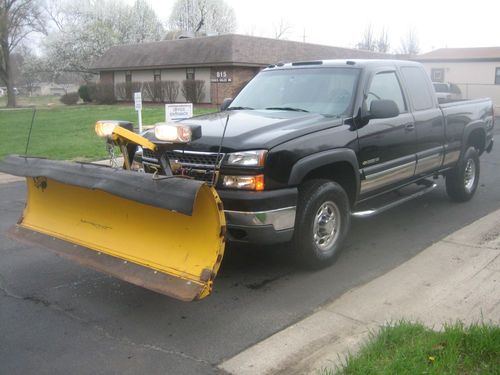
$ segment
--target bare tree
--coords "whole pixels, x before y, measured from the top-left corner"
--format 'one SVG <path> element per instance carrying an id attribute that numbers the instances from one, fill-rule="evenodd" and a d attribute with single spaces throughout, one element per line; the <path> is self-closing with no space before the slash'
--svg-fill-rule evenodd
<path id="1" fill-rule="evenodd" d="M 373 28 L 371 24 L 368 24 L 363 33 L 361 41 L 358 43 L 356 47 L 363 50 L 374 51 L 376 47 L 376 42 L 374 36 Z"/>
<path id="2" fill-rule="evenodd" d="M 169 20 L 169 28 L 173 31 L 185 31 L 197 34 L 202 32 L 207 33 L 226 33 L 235 31 L 236 27 L 236 18 L 234 10 L 222 0 L 177 0 L 174 5 Z"/>
<path id="3" fill-rule="evenodd" d="M 282 17 L 279 22 L 279 24 L 274 27 L 274 38 L 277 39 L 286 39 L 287 34 L 291 31 L 292 28 L 288 22 L 286 22 Z"/>
<path id="4" fill-rule="evenodd" d="M 16 101 L 14 90 L 14 82 L 12 72 L 11 54 L 30 33 L 44 30 L 41 10 L 37 0 L 0 0 L 0 79 L 6 83 L 8 94 L 7 107 L 15 107 Z"/>
<path id="5" fill-rule="evenodd" d="M 376 42 L 376 51 L 379 52 L 384 53 L 388 53 L 390 48 L 390 46 L 388 34 L 387 30 L 383 27 Z"/>
<path id="6" fill-rule="evenodd" d="M 406 55 L 417 55 L 420 51 L 419 42 L 418 37 L 416 32 L 413 28 L 408 31 L 408 32 L 401 40 L 400 53 Z"/>

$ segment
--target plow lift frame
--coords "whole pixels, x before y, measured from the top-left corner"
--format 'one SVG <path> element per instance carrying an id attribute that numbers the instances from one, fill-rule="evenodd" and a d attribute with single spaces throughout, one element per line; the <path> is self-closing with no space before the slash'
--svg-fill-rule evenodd
<path id="1" fill-rule="evenodd" d="M 108 141 L 119 147 L 124 157 L 123 170 L 94 164 L 57 161 L 30 157 L 10 156 L 0 163 L 0 171 L 26 177 L 27 185 L 27 200 L 25 209 L 16 226 L 9 230 L 9 235 L 16 239 L 50 249 L 62 256 L 81 264 L 151 290 L 185 301 L 197 300 L 209 295 L 224 254 L 226 226 L 223 205 L 214 187 L 203 182 L 173 175 L 170 164 L 163 151 L 176 145 L 168 142 L 157 145 L 144 137 L 117 125 L 108 137 Z M 138 145 L 164 155 L 160 160 L 164 175 L 155 176 L 130 170 L 134 152 Z"/>

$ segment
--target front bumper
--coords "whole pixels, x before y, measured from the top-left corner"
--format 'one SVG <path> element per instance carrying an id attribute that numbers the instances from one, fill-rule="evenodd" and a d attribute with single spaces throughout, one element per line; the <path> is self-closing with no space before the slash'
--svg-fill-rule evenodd
<path id="1" fill-rule="evenodd" d="M 296 213 L 297 188 L 278 189 L 277 190 L 260 192 L 251 192 L 222 190 L 218 191 L 225 208 L 225 213 L 228 231 L 228 240 L 238 242 L 245 242 L 259 244 L 269 244 L 286 242 L 292 239 Z"/>

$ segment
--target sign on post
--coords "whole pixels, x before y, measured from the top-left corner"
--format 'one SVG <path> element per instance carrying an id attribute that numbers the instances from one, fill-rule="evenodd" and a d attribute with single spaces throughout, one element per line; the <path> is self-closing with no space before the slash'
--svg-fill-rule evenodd
<path id="1" fill-rule="evenodd" d="M 135 92 L 134 95 L 134 99 L 135 109 L 138 113 L 138 123 L 139 133 L 142 133 L 142 96 L 141 92 Z"/>
<path id="2" fill-rule="evenodd" d="M 181 103 L 179 104 L 165 104 L 165 120 L 166 122 L 185 119 L 193 117 L 193 103 Z"/>

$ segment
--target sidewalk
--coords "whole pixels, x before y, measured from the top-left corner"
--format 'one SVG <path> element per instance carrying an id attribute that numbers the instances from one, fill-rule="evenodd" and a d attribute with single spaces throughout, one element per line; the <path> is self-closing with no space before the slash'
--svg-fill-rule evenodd
<path id="1" fill-rule="evenodd" d="M 356 289 L 350 291 L 304 320 L 281 331 L 221 364 L 220 369 L 232 374 L 315 374 L 323 368 L 333 369 L 344 361 L 347 354 L 355 351 L 367 338 L 370 331 L 375 331 L 384 323 L 401 319 L 416 320 L 436 329 L 440 329 L 444 323 L 460 320 L 466 323 L 482 321 L 500 324 L 500 209 L 434 244 L 413 258 L 386 274 Z"/>

